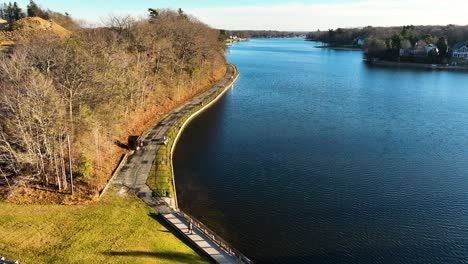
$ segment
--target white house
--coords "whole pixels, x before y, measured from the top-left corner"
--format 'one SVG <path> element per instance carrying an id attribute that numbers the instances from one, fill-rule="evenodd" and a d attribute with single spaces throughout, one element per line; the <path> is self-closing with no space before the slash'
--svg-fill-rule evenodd
<path id="1" fill-rule="evenodd" d="M 458 58 L 468 60 L 468 42 L 459 42 L 452 47 L 452 58 Z"/>
<path id="2" fill-rule="evenodd" d="M 439 50 L 437 46 L 433 44 L 430 44 L 426 46 L 425 49 L 427 55 L 429 55 L 429 54 L 432 50 L 435 54 L 439 54 Z"/>
<path id="3" fill-rule="evenodd" d="M 359 37 L 355 39 L 354 38 L 353 45 L 361 47 L 362 45 L 363 47 L 365 43 L 365 39 L 363 37 Z"/>

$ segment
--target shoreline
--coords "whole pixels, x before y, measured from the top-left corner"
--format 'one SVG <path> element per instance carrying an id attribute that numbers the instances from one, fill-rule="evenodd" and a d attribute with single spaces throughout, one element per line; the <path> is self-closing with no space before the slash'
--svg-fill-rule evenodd
<path id="1" fill-rule="evenodd" d="M 374 61 L 364 60 L 365 63 L 372 66 L 387 67 L 406 68 L 410 68 L 425 69 L 429 70 L 448 71 L 468 71 L 468 67 L 454 66 L 435 64 L 416 63 L 406 62 L 400 62 L 386 61 L 380 60 Z"/>
<path id="2" fill-rule="evenodd" d="M 180 237 L 203 255 L 217 263 L 236 263 L 240 260 L 244 263 L 252 263 L 249 259 L 196 219 L 179 210 L 176 192 L 174 172 L 172 162 L 172 156 L 177 142 L 185 127 L 196 117 L 219 100 L 233 85 L 238 76 L 237 68 L 230 63 L 223 78 L 219 80 L 204 92 L 194 97 L 172 111 L 142 134 L 140 138 L 141 148 L 130 155 L 119 171 L 117 171 L 113 183 L 118 193 L 133 193 L 149 207 L 155 210 L 171 228 L 172 232 Z M 193 233 L 187 232 L 191 222 L 193 226 Z"/>
<path id="3" fill-rule="evenodd" d="M 191 103 L 196 98 L 200 96 L 213 87 L 216 83 L 226 77 L 224 76 L 209 87 L 208 85 L 206 88 L 190 97 L 189 99 L 180 102 L 176 105 L 170 110 L 164 114 L 157 120 L 147 127 L 138 137 L 138 141 L 142 141 L 146 139 L 151 132 L 153 128 L 164 121 L 167 118 L 173 114 L 176 110 L 182 107 L 187 104 Z M 118 162 L 115 167 L 112 171 L 111 176 L 107 181 L 103 188 L 98 191 L 98 199 L 100 199 L 106 192 L 120 172 L 125 165 L 127 161 L 136 151 L 130 151 L 132 152 L 125 153 L 121 155 Z M 226 68 L 226 72 L 229 65 L 229 63 Z"/>
<path id="4" fill-rule="evenodd" d="M 354 47 L 348 47 L 332 46 L 315 46 L 315 48 L 324 49 L 340 50 L 347 51 L 363 51 L 363 49 L 362 48 Z"/>
<path id="5" fill-rule="evenodd" d="M 180 127 L 176 136 L 173 141 L 171 148 L 170 155 L 170 160 L 172 172 L 173 185 L 174 191 L 176 210 L 179 210 L 178 205 L 175 177 L 173 162 L 173 154 L 175 150 L 178 141 L 184 130 L 190 123 L 194 119 L 222 98 L 227 91 L 231 89 L 235 82 L 239 78 L 239 73 L 237 67 L 232 64 L 227 67 L 233 67 L 233 77 L 230 82 L 228 82 L 222 90 L 216 97 L 206 104 L 200 109 L 191 114 L 183 123 Z"/>
<path id="6" fill-rule="evenodd" d="M 195 228 L 198 238 L 204 237 L 208 243 L 212 243 L 214 247 L 219 247 L 219 250 L 224 251 L 229 257 L 222 257 L 205 253 L 217 263 L 222 263 L 234 261 L 237 263 L 254 263 L 239 251 L 233 247 L 221 237 L 201 222 L 192 216 L 180 210 L 177 197 L 176 182 L 173 163 L 173 157 L 178 141 L 182 135 L 186 127 L 196 118 L 209 108 L 215 104 L 231 89 L 238 78 L 239 74 L 237 67 L 229 63 L 226 75 L 232 74 L 231 79 L 220 80 L 220 82 L 227 81 L 225 84 L 214 84 L 212 88 L 219 88 L 202 100 L 200 108 L 186 114 L 178 119 L 171 129 L 177 129 L 176 134 L 174 138 L 168 137 L 170 143 L 169 160 L 171 169 L 173 193 L 174 195 L 169 204 L 174 212 L 167 214 L 163 214 L 163 218 L 176 230 L 192 243 L 196 247 L 202 252 L 206 249 L 184 231 L 191 223 Z M 170 129 L 167 134 L 171 133 Z M 187 103 L 189 104 L 195 100 Z"/>

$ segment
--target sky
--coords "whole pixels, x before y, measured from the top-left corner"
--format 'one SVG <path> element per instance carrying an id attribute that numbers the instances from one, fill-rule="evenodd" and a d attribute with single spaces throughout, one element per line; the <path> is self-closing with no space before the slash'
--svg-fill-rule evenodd
<path id="1" fill-rule="evenodd" d="M 68 12 L 72 17 L 95 24 L 101 23 L 110 14 L 120 15 L 129 14 L 135 16 L 146 16 L 148 7 L 159 8 L 180 8 L 214 28 L 236 30 L 243 29 L 266 30 L 301 31 L 325 30 L 333 28 L 344 27 L 383 26 L 420 25 L 444 25 L 449 24 L 468 25 L 468 0 L 327 0 L 237 0 L 233 1 L 213 0 L 182 0 L 178 1 L 158 0 L 35 0 L 40 6 L 60 12 Z M 19 0 L 18 2 L 22 7 L 26 7 L 28 0 Z"/>

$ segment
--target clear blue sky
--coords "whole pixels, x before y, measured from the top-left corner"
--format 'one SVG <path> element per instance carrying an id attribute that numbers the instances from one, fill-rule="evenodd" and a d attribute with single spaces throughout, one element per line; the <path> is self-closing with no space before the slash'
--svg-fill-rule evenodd
<path id="1" fill-rule="evenodd" d="M 434 0 L 237 0 L 233 1 L 211 0 L 182 0 L 178 1 L 158 0 L 36 0 L 42 7 L 49 8 L 55 11 L 70 13 L 73 17 L 94 23 L 98 23 L 109 14 L 130 14 L 136 16 L 146 15 L 146 11 L 149 7 L 160 8 L 182 8 L 206 23 L 216 28 L 237 29 L 301 30 L 306 31 L 341 27 L 364 26 L 370 25 L 381 26 L 412 24 L 468 24 L 468 18 L 465 13 L 468 8 L 468 0 L 452 0 L 448 1 Z M 22 7 L 26 6 L 29 0 L 19 0 L 18 2 Z"/>

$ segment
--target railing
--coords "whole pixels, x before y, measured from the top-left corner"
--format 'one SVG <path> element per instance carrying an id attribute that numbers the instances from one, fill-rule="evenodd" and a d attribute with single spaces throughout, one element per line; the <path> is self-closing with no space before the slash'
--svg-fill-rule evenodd
<path id="1" fill-rule="evenodd" d="M 15 261 L 17 262 L 7 260 L 3 257 L 0 257 L 0 264 L 19 264 L 19 261 Z"/>
<path id="2" fill-rule="evenodd" d="M 236 259 L 238 263 L 252 264 L 255 263 L 248 258 L 239 251 L 233 247 L 227 242 L 206 226 L 195 218 L 186 213 L 182 211 L 179 211 L 179 214 L 195 227 L 217 245 L 230 255 Z"/>

